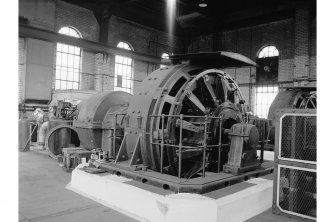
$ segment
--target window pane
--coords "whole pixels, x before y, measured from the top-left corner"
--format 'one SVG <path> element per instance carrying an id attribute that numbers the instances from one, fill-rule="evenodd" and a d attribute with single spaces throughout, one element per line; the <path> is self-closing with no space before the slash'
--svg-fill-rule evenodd
<path id="1" fill-rule="evenodd" d="M 67 70 L 69 72 L 74 72 L 74 69 L 72 67 L 68 67 Z"/>
<path id="2" fill-rule="evenodd" d="M 266 46 L 268 47 L 264 47 L 260 52 L 258 55 L 258 58 L 262 58 L 269 57 L 277 56 L 279 55 L 279 51 L 277 50 L 275 46 Z"/>
<path id="3" fill-rule="evenodd" d="M 122 64 L 124 63 L 124 57 L 120 56 L 119 59 L 119 63 Z"/>
<path id="4" fill-rule="evenodd" d="M 61 51 L 67 53 L 68 53 L 69 49 L 68 50 L 68 45 L 64 44 L 62 44 L 62 46 Z"/>
<path id="5" fill-rule="evenodd" d="M 73 82 L 73 89 L 79 89 L 79 84 L 77 82 Z"/>
<path id="6" fill-rule="evenodd" d="M 279 51 L 276 49 L 273 54 L 274 56 L 278 56 L 279 55 Z"/>
<path id="7" fill-rule="evenodd" d="M 73 29 L 69 29 L 69 31 L 68 35 L 73 36 L 73 38 L 76 34 L 74 30 Z"/>
<path id="8" fill-rule="evenodd" d="M 115 73 L 118 74 L 119 72 L 119 66 L 121 65 L 117 64 L 116 63 L 115 69 Z"/>
<path id="9" fill-rule="evenodd" d="M 66 89 L 66 81 L 61 81 L 61 87 L 59 88 L 63 89 Z"/>
<path id="10" fill-rule="evenodd" d="M 121 73 L 124 77 L 126 73 L 126 68 L 128 68 L 124 65 L 122 65 L 122 72 Z"/>
<path id="11" fill-rule="evenodd" d="M 267 95 L 268 94 L 264 93 L 260 95 L 261 97 L 261 104 L 264 105 L 262 104 L 267 104 Z"/>
<path id="12" fill-rule="evenodd" d="M 131 78 L 131 68 L 129 67 L 128 66 L 127 71 L 126 73 L 127 77 Z"/>
<path id="13" fill-rule="evenodd" d="M 55 89 L 60 89 L 60 80 L 56 80 L 55 85 Z"/>
<path id="14" fill-rule="evenodd" d="M 80 57 L 78 56 L 74 56 L 74 60 L 73 67 L 79 69 L 80 67 Z"/>
<path id="15" fill-rule="evenodd" d="M 62 53 L 58 52 L 56 54 L 56 65 L 59 66 L 61 65 L 61 54 Z"/>
<path id="16" fill-rule="evenodd" d="M 74 55 L 69 54 L 68 57 L 68 63 L 69 67 L 73 67 L 74 65 Z"/>
<path id="17" fill-rule="evenodd" d="M 74 80 L 73 72 L 68 72 L 67 76 L 67 80 L 71 81 L 75 81 Z"/>
<path id="18" fill-rule="evenodd" d="M 56 79 L 60 79 L 60 70 L 58 69 L 56 69 Z"/>
<path id="19" fill-rule="evenodd" d="M 65 70 L 61 70 L 61 74 L 60 79 L 65 80 L 66 80 L 67 76 L 67 72 Z"/>
<path id="20" fill-rule="evenodd" d="M 74 72 L 73 76 L 74 74 L 73 79 L 73 80 L 79 82 L 79 73 L 78 72 Z"/>
<path id="21" fill-rule="evenodd" d="M 130 84 L 131 81 L 127 81 L 127 83 L 126 87 L 129 88 L 131 87 Z"/>
<path id="22" fill-rule="evenodd" d="M 278 88 L 277 86 L 269 85 L 265 87 L 263 86 L 257 87 L 256 91 L 255 108 L 255 110 L 254 108 L 255 113 L 258 117 L 267 118 L 268 111 L 270 106 L 274 99 L 277 94 Z"/>
<path id="23" fill-rule="evenodd" d="M 74 48 L 75 52 L 76 55 L 80 55 L 80 48 L 78 47 L 76 47 Z"/>
<path id="24" fill-rule="evenodd" d="M 75 53 L 74 48 L 76 47 L 72 46 L 69 46 L 69 53 L 74 54 Z"/>
<path id="25" fill-rule="evenodd" d="M 68 81 L 66 82 L 67 84 L 67 89 L 72 89 L 72 82 Z"/>
<path id="26" fill-rule="evenodd" d="M 273 46 L 269 46 L 269 51 L 271 52 L 273 52 L 277 49 Z"/>
<path id="27" fill-rule="evenodd" d="M 64 66 L 68 66 L 68 54 L 62 53 L 61 60 L 61 65 Z"/>
<path id="28" fill-rule="evenodd" d="M 62 45 L 61 43 L 57 43 L 57 51 L 61 51 Z"/>

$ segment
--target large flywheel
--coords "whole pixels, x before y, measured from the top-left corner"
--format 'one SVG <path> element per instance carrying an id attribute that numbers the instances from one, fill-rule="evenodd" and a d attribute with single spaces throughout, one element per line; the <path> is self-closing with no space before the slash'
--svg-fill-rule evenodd
<path id="1" fill-rule="evenodd" d="M 147 132 L 142 141 L 142 149 L 143 161 L 145 165 L 150 165 L 152 169 L 159 170 L 172 175 L 177 175 L 179 164 L 178 165 L 179 150 L 177 146 L 182 143 L 181 155 L 182 163 L 181 177 L 190 177 L 202 169 L 204 144 L 211 144 L 219 142 L 219 117 L 223 118 L 221 126 L 228 129 L 234 124 L 242 121 L 242 115 L 244 112 L 244 101 L 238 86 L 231 76 L 219 69 L 207 69 L 189 65 L 182 65 L 172 70 L 160 70 L 159 75 L 157 71 L 151 74 L 142 85 L 146 85 L 147 80 L 147 87 L 140 88 L 138 93 L 136 92 L 128 110 L 128 114 L 130 117 L 130 125 L 137 125 L 144 120 L 145 124 L 140 126 Z M 220 151 L 210 148 L 206 149 L 206 160 L 208 169 L 217 164 L 219 152 L 222 152 L 222 156 L 227 156 L 228 148 L 228 139 L 226 135 L 221 135 L 221 142 L 227 146 Z M 129 127 L 125 129 L 128 136 L 127 143 L 135 143 L 140 132 L 134 129 L 134 127 Z M 166 145 L 162 155 L 160 144 L 163 140 Z M 154 91 L 153 80 L 161 80 L 161 82 L 157 81 L 157 87 Z M 147 103 L 149 110 L 140 109 Z M 220 164 L 224 164 L 225 158 L 221 158 Z M 207 134 L 203 133 L 206 126 Z M 152 92 L 152 98 L 149 102 L 150 96 Z M 152 137 L 149 135 L 157 135 Z"/>
<path id="2" fill-rule="evenodd" d="M 177 118 L 168 118 L 164 126 L 172 144 L 176 145 L 180 139 L 180 128 L 182 125 L 182 145 L 187 148 L 182 149 L 181 157 L 183 162 L 182 167 L 182 177 L 190 177 L 202 169 L 203 153 L 203 147 L 206 139 L 206 144 L 217 144 L 219 141 L 218 127 L 219 119 L 214 119 L 210 117 L 223 117 L 222 127 L 229 129 L 234 124 L 242 121 L 241 113 L 243 112 L 243 105 L 240 104 L 240 110 L 236 104 L 243 103 L 243 99 L 239 89 L 235 81 L 227 74 L 220 70 L 214 69 L 210 69 L 201 72 L 192 78 L 180 89 L 180 93 L 177 97 L 179 102 L 174 106 L 171 106 L 168 115 L 178 115 L 182 114 L 184 118 L 181 120 Z M 177 175 L 179 150 L 176 148 L 168 148 L 166 151 L 168 159 L 167 172 Z M 218 151 L 213 148 L 208 148 L 205 159 L 211 169 L 212 165 L 217 166 L 217 162 Z M 228 140 L 227 136 L 222 135 L 222 142 L 226 144 Z M 221 150 L 221 156 L 228 156 L 223 154 L 228 152 L 227 148 Z M 207 134 L 205 137 L 204 130 L 206 124 L 207 129 Z M 222 163 L 226 160 L 222 157 L 221 161 Z"/>
<path id="3" fill-rule="evenodd" d="M 226 52 L 219 52 L 214 54 L 198 55 L 177 56 L 175 61 L 180 61 L 177 65 L 164 67 L 151 73 L 137 88 L 129 105 L 126 116 L 125 139 L 124 146 L 127 150 L 125 154 L 120 153 L 118 161 L 124 161 L 131 156 L 142 157 L 136 159 L 132 158 L 131 163 L 141 163 L 153 170 L 173 175 L 189 178 L 200 170 L 218 170 L 225 162 L 227 157 L 228 141 L 227 134 L 223 134 L 225 129 L 230 129 L 232 125 L 243 121 L 244 103 L 240 89 L 232 77 L 221 69 L 220 64 L 230 65 L 236 67 L 246 65 L 256 65 L 250 59 L 238 54 Z M 225 146 L 219 151 L 213 146 L 221 142 Z M 225 158 L 217 158 L 222 154 Z M 208 65 L 215 61 L 212 65 Z"/>

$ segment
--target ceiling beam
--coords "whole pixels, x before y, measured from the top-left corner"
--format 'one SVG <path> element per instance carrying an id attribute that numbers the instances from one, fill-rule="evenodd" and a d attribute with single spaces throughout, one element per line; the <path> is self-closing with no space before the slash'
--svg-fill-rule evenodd
<path id="1" fill-rule="evenodd" d="M 155 64 L 163 64 L 167 62 L 166 60 L 163 60 L 159 57 L 149 55 L 119 48 L 100 43 L 78 38 L 73 37 L 61 34 L 47 30 L 42 29 L 33 27 L 28 25 L 19 24 L 19 36 L 22 37 L 32 38 L 50 42 L 59 42 L 61 43 L 75 46 L 80 47 L 88 51 L 95 53 L 104 53 L 124 56 L 129 57 L 135 60 L 140 61 L 147 62 Z"/>

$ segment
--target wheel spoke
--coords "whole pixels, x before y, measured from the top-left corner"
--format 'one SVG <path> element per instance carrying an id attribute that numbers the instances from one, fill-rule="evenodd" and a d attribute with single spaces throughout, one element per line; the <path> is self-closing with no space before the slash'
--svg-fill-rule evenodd
<path id="1" fill-rule="evenodd" d="M 166 95 L 165 97 L 165 101 L 171 104 L 173 104 L 175 100 L 175 97 L 169 96 L 171 95 Z"/>
<path id="2" fill-rule="evenodd" d="M 310 102 L 312 105 L 315 110 L 316 108 L 316 106 L 312 98 L 310 101 Z M 307 104 L 306 107 L 308 107 Z"/>
<path id="3" fill-rule="evenodd" d="M 200 127 L 196 126 L 193 124 L 187 121 L 178 119 L 176 123 L 176 127 L 177 125 L 179 128 L 181 121 L 182 123 L 182 128 L 186 130 L 188 130 L 194 132 L 198 132 L 200 131 Z"/>
<path id="4" fill-rule="evenodd" d="M 189 93 L 187 96 L 192 103 L 201 111 L 204 113 L 205 113 L 206 108 L 204 106 L 201 102 L 193 93 Z"/>
<path id="5" fill-rule="evenodd" d="M 205 76 L 203 79 L 206 86 L 209 92 L 210 93 L 213 100 L 216 106 L 218 106 L 218 101 L 215 94 L 214 90 L 208 78 L 208 77 Z"/>

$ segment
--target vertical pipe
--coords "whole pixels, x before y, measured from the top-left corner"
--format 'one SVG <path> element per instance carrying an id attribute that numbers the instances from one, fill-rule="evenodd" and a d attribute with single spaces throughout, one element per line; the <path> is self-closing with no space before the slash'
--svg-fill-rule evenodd
<path id="1" fill-rule="evenodd" d="M 117 115 L 118 114 L 114 113 L 115 120 L 114 124 L 113 135 L 113 145 L 112 147 L 113 159 L 116 159 L 116 146 L 115 148 L 116 144 L 116 131 L 117 119 Z"/>
<path id="2" fill-rule="evenodd" d="M 261 140 L 262 138 L 261 145 L 261 150 L 260 159 L 260 163 L 263 163 L 264 157 L 264 141 L 265 137 L 264 139 L 265 131 L 265 120 L 261 120 L 262 122 L 262 134 L 261 132 L 262 137 Z"/>
<path id="3" fill-rule="evenodd" d="M 181 114 L 180 117 L 180 133 L 179 138 L 180 136 L 179 141 L 179 157 L 178 162 L 179 160 L 178 165 L 178 177 L 180 180 L 181 176 L 181 160 L 182 144 L 182 138 L 183 122 L 183 114 Z"/>
<path id="4" fill-rule="evenodd" d="M 219 124 L 219 140 L 218 155 L 218 171 L 217 171 L 219 174 L 220 170 L 221 154 L 222 143 L 221 138 L 222 140 L 222 125 L 223 117 L 221 117 L 219 121 L 220 121 Z"/>
<path id="5" fill-rule="evenodd" d="M 202 177 L 205 177 L 205 168 L 206 156 L 207 140 L 207 125 L 208 117 L 206 114 L 205 119 L 204 134 L 204 145 L 203 156 L 202 173 Z"/>
<path id="6" fill-rule="evenodd" d="M 163 159 L 164 143 L 164 115 L 165 117 L 164 113 L 162 116 L 162 120 L 161 135 L 161 148 L 160 163 L 160 172 L 163 173 Z"/>

